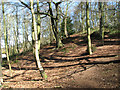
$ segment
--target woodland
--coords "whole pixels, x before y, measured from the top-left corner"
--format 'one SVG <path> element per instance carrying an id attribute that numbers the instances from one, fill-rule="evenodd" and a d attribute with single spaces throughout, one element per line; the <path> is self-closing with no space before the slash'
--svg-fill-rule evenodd
<path id="1" fill-rule="evenodd" d="M 0 82 L 0 89 L 9 88 L 120 88 L 120 55 L 120 47 L 119 49 L 120 41 L 120 0 L 108 1 L 106 0 L 99 2 L 95 0 L 90 0 L 92 1 L 87 0 L 83 1 L 79 0 L 33 0 L 14 0 L 16 1 L 8 0 L 0 0 L 0 15 L 1 13 L 0 22 Z"/>

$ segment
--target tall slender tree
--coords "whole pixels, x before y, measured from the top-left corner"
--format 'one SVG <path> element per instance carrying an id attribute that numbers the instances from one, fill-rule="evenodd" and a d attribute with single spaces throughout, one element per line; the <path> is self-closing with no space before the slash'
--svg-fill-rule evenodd
<path id="1" fill-rule="evenodd" d="M 25 14 L 24 17 L 23 22 L 25 23 L 22 23 L 23 35 L 23 49 L 25 52 L 28 48 L 28 27 L 27 23 L 28 23 L 25 17 Z"/>
<path id="2" fill-rule="evenodd" d="M 92 20 L 92 28 L 95 29 L 95 13 L 96 12 L 92 11 L 92 9 L 95 10 L 95 3 L 92 3 L 91 1 L 91 6 L 92 4 L 91 8 L 93 5 L 93 8 L 91 9 L 92 18 L 91 16 Z"/>
<path id="3" fill-rule="evenodd" d="M 28 49 L 28 42 L 30 46 L 31 44 L 28 39 L 28 21 L 27 23 L 25 18 L 25 24 L 24 22 L 25 26 L 25 47 L 27 51 Z"/>
<path id="4" fill-rule="evenodd" d="M 34 3 L 33 0 L 30 0 L 31 5 L 31 9 L 33 21 L 34 30 L 35 40 L 35 50 L 34 48 L 35 52 L 35 56 L 37 63 L 38 68 L 42 77 L 45 79 L 47 79 L 47 75 L 46 75 L 44 70 L 41 64 L 39 57 L 38 44 L 38 36 L 37 27 L 36 22 L 37 24 L 36 19 L 33 6 Z"/>
<path id="5" fill-rule="evenodd" d="M 16 33 L 17 35 L 16 40 L 16 44 L 17 45 L 16 48 L 17 46 L 16 50 L 18 54 L 19 52 L 19 36 L 18 23 L 18 7 L 16 5 Z"/>
<path id="6" fill-rule="evenodd" d="M 3 78 L 2 78 L 3 76 L 2 76 L 2 65 L 1 65 L 2 64 L 2 49 L 1 49 L 1 37 L 2 37 L 2 33 L 1 33 L 1 27 L 0 27 L 0 87 L 2 84 L 3 83 Z M 1 26 L 1 25 L 0 25 Z"/>
<path id="7" fill-rule="evenodd" d="M 99 2 L 99 6 L 100 16 L 100 33 L 101 37 L 102 45 L 104 45 L 104 27 L 103 24 L 104 26 L 103 21 L 103 15 L 104 17 L 103 8 L 103 2 Z"/>
<path id="8" fill-rule="evenodd" d="M 33 53 L 36 53 L 34 52 L 35 50 L 34 51 L 35 46 L 34 48 L 35 40 L 35 34 L 34 29 L 33 18 L 33 14 L 32 16 L 32 41 Z"/>
<path id="9" fill-rule="evenodd" d="M 63 45 L 62 41 L 61 41 L 58 28 L 59 14 L 59 7 L 58 6 L 61 2 L 56 3 L 54 2 L 56 10 L 56 18 L 53 17 L 53 13 L 52 9 L 51 0 L 50 1 L 49 3 L 48 1 L 49 7 L 49 8 L 51 19 L 52 27 L 53 31 L 56 41 L 56 48 L 62 47 Z"/>
<path id="10" fill-rule="evenodd" d="M 107 26 L 107 2 L 104 2 L 104 7 L 105 11 L 104 9 L 105 13 L 104 11 L 105 18 L 105 22 L 104 20 L 105 24 L 104 22 L 105 26 Z"/>
<path id="11" fill-rule="evenodd" d="M 7 23 L 6 21 L 7 25 L 7 29 L 6 27 L 7 31 L 7 35 L 8 41 L 8 50 L 9 56 L 11 54 L 10 45 L 10 29 L 11 31 L 10 27 L 11 27 L 9 23 L 10 21 L 10 17 L 11 16 L 7 15 Z"/>
<path id="12" fill-rule="evenodd" d="M 56 28 L 55 29 L 57 33 L 57 40 L 56 38 L 57 44 L 57 48 L 64 46 L 63 45 L 63 44 L 60 38 L 60 34 L 58 25 L 59 21 L 59 5 L 61 2 L 56 3 L 54 2 L 56 9 L 56 22 L 55 20 L 56 24 Z"/>
<path id="13" fill-rule="evenodd" d="M 68 6 L 68 0 L 67 1 L 67 5 L 66 10 L 64 6 L 64 10 L 65 14 L 64 21 L 64 31 L 66 38 L 68 38 L 67 25 L 67 18 Z"/>
<path id="14" fill-rule="evenodd" d="M 24 27 L 24 23 L 22 23 L 23 35 L 23 50 L 26 51 L 25 44 L 25 32 Z"/>
<path id="15" fill-rule="evenodd" d="M 15 24 L 13 23 L 14 36 L 15 45 L 14 52 L 17 53 L 18 53 L 17 48 L 17 37 L 15 28 Z"/>
<path id="16" fill-rule="evenodd" d="M 52 29 L 51 18 L 50 21 L 50 26 L 49 24 L 50 28 L 49 26 L 50 30 L 50 44 L 52 44 L 52 42 L 54 38 L 54 37 Z"/>
<path id="17" fill-rule="evenodd" d="M 81 15 L 82 25 L 82 29 L 83 33 L 85 31 L 84 28 L 85 30 L 84 25 L 85 27 L 84 22 L 85 24 L 84 19 L 85 17 L 84 12 L 85 14 L 84 7 L 84 2 L 81 2 L 81 8 L 82 12 L 81 10 L 82 16 Z"/>
<path id="18" fill-rule="evenodd" d="M 3 19 L 4 28 L 4 32 L 5 44 L 6 51 L 7 59 L 9 67 L 10 72 L 10 76 L 12 76 L 12 71 L 9 57 L 8 48 L 8 42 L 6 41 L 8 41 L 7 37 L 7 33 L 5 20 L 5 16 L 4 5 L 4 1 L 2 1 L 2 7 Z"/>
<path id="19" fill-rule="evenodd" d="M 40 31 L 41 33 L 40 28 L 40 17 L 39 10 L 40 12 L 39 5 L 39 0 L 37 0 L 37 26 L 38 38 L 38 51 L 40 48 Z"/>
<path id="20" fill-rule="evenodd" d="M 91 46 L 92 48 L 91 42 L 90 33 L 90 29 L 89 16 L 89 2 L 87 0 L 86 5 L 86 19 L 87 31 L 88 44 L 87 49 L 89 50 L 87 50 L 90 55 L 92 54 L 92 51 Z"/>

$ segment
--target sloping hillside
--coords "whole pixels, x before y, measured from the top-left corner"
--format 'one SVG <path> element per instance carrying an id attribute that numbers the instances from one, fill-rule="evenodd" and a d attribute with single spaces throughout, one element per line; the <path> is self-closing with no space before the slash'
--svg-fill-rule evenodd
<path id="1" fill-rule="evenodd" d="M 8 88 L 8 87 L 15 88 L 69 88 L 78 88 L 76 87 L 83 88 L 113 88 L 120 87 L 119 73 L 120 69 L 119 63 L 120 63 L 119 57 L 120 55 L 118 55 L 120 50 L 119 46 L 120 42 L 120 39 L 116 38 L 112 39 L 106 35 L 105 40 L 104 46 L 100 46 L 99 40 L 92 40 L 92 42 L 96 48 L 95 52 L 91 55 L 87 55 L 86 50 L 87 46 L 86 39 L 85 35 L 75 34 L 70 36 L 70 38 L 63 40 L 64 46 L 58 50 L 54 49 L 55 47 L 54 43 L 50 46 L 51 45 L 44 46 L 40 51 L 40 55 L 42 64 L 48 77 L 48 81 L 43 81 L 36 67 L 32 52 L 29 52 L 20 56 L 17 56 L 14 60 L 15 63 L 12 64 L 13 73 L 13 77 L 9 77 L 9 71 L 7 67 L 3 67 L 4 82 L 3 87 Z"/>

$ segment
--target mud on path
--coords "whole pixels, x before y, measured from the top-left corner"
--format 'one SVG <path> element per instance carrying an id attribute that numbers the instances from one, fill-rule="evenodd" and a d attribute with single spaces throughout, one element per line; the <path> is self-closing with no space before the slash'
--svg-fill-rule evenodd
<path id="1" fill-rule="evenodd" d="M 58 50 L 53 49 L 55 48 L 54 43 L 51 47 L 50 45 L 46 46 L 40 50 L 40 55 L 43 67 L 44 67 L 45 71 L 48 76 L 48 81 L 42 80 L 42 79 L 39 72 L 36 67 L 32 52 L 28 52 L 27 54 L 19 56 L 15 59 L 19 62 L 12 64 L 13 75 L 11 78 L 9 75 L 9 70 L 5 67 L 3 67 L 4 82 L 3 85 L 6 88 L 116 88 L 120 87 L 120 81 L 119 77 L 120 67 L 119 52 L 120 50 L 119 45 L 120 39 L 108 39 L 110 38 L 105 39 L 105 45 L 103 46 L 98 45 L 100 41 L 94 40 L 92 43 L 97 46 L 96 47 L 96 51 L 91 55 L 87 55 L 86 52 L 86 44 L 79 34 L 75 34 L 77 35 L 73 35 L 65 41 L 63 41 L 64 43 L 64 47 Z"/>

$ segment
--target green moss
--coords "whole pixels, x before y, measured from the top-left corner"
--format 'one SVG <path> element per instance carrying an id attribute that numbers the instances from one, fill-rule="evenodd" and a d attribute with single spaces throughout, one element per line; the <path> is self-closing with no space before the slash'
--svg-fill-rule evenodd
<path id="1" fill-rule="evenodd" d="M 44 80 L 47 80 L 47 76 L 44 70 L 42 71 L 40 71 L 40 73 L 43 79 L 44 77 Z"/>

